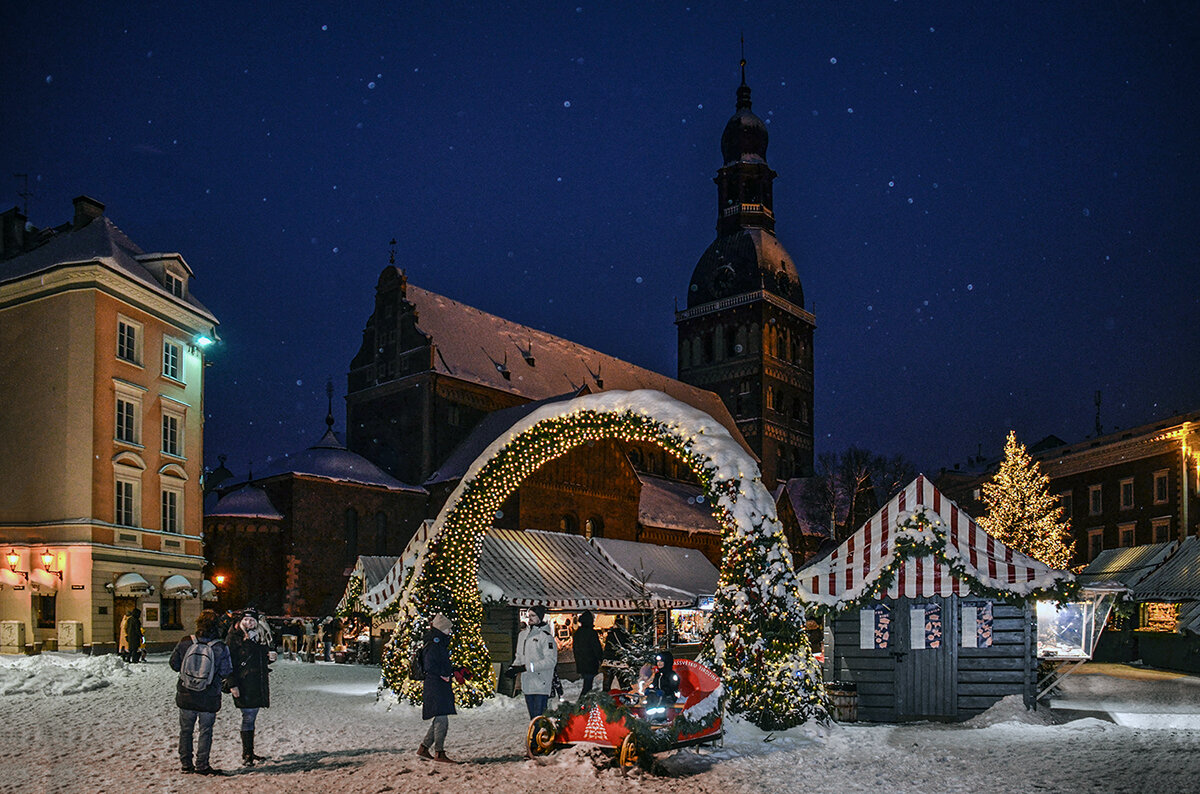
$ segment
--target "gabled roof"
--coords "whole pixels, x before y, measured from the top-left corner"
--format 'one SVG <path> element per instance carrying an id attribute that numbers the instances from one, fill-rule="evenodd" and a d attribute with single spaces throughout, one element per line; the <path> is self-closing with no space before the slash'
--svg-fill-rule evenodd
<path id="1" fill-rule="evenodd" d="M 419 329 L 430 336 L 437 351 L 433 370 L 437 372 L 534 400 L 544 400 L 586 389 L 591 391 L 651 389 L 661 391 L 714 417 L 753 455 L 720 396 L 549 333 L 493 315 L 411 284 L 406 287 L 406 298 L 417 307 Z"/>
<path id="2" fill-rule="evenodd" d="M 1132 596 L 1139 601 L 1154 600 L 1164 600 L 1168 601 L 1200 599 L 1200 536 L 1193 535 L 1186 538 L 1179 546 L 1177 550 L 1163 561 L 1153 572 L 1132 588 Z"/>
<path id="3" fill-rule="evenodd" d="M 269 497 L 263 489 L 254 485 L 248 484 L 221 497 L 212 508 L 205 511 L 205 516 L 220 517 L 252 518 L 267 520 L 282 520 L 283 516 L 270 501 Z"/>
<path id="4" fill-rule="evenodd" d="M 1132 588 L 1150 575 L 1168 557 L 1178 544 L 1175 540 L 1163 543 L 1104 550 L 1078 575 L 1077 579 L 1081 585 L 1105 582 L 1118 582 Z"/>
<path id="5" fill-rule="evenodd" d="M 914 542 L 932 547 L 934 554 L 902 560 L 885 594 L 891 598 L 960 595 L 969 595 L 972 587 L 968 581 L 955 575 L 946 561 L 961 565 L 967 575 L 989 588 L 1027 596 L 1043 590 L 1051 590 L 1074 578 L 1068 571 L 1057 570 L 1012 549 L 990 536 L 921 474 L 830 555 L 801 569 L 797 574 L 804 600 L 836 608 L 865 595 L 897 559 L 897 545 Z M 935 525 L 926 529 L 906 521 L 922 511 Z"/>
<path id="6" fill-rule="evenodd" d="M 515 606 L 531 607 L 539 604 L 551 609 L 635 610 L 643 607 L 643 597 L 632 582 L 582 536 L 533 530 L 525 531 L 492 528 L 484 537 L 479 563 L 480 586 L 484 593 Z M 656 607 L 687 606 L 693 599 L 677 596 L 665 599 L 653 598 Z"/>
<path id="7" fill-rule="evenodd" d="M 145 253 L 134 243 L 106 216 L 100 216 L 78 229 L 70 228 L 53 235 L 44 243 L 26 253 L 0 262 L 0 283 L 19 280 L 65 266 L 96 262 L 137 282 L 166 299 L 186 306 L 215 324 L 217 320 L 208 309 L 192 296 L 190 285 L 183 298 L 172 295 L 139 259 Z"/>
<path id="8" fill-rule="evenodd" d="M 702 488 L 698 485 L 662 477 L 638 471 L 637 476 L 641 484 L 638 509 L 638 522 L 645 526 L 689 532 L 720 533 L 721 527 L 713 515 Z"/>
<path id="9" fill-rule="evenodd" d="M 604 538 L 593 538 L 591 542 L 623 575 L 635 582 L 643 582 L 649 591 L 660 598 L 669 600 L 683 598 L 693 601 L 701 595 L 715 594 L 719 576 L 717 569 L 699 550 Z"/>
<path id="10" fill-rule="evenodd" d="M 406 484 L 391 476 L 362 456 L 347 450 L 330 428 L 318 442 L 301 453 L 275 462 L 265 475 L 254 479 L 258 481 L 288 474 L 323 478 L 330 480 L 386 488 L 390 490 L 426 493 L 425 488 Z"/>

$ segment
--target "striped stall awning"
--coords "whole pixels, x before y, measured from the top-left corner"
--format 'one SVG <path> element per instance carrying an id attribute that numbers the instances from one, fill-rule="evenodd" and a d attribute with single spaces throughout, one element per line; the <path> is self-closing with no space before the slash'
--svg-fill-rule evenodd
<path id="1" fill-rule="evenodd" d="M 805 600 L 832 607 L 851 602 L 862 596 L 889 566 L 896 562 L 896 541 L 902 534 L 927 545 L 959 564 L 986 586 L 1024 596 L 1039 590 L 1048 590 L 1074 578 L 1068 571 L 1056 570 L 1004 545 L 984 531 L 971 517 L 943 495 L 922 474 L 899 493 L 829 556 L 804 568 L 797 575 Z M 971 594 L 969 583 L 958 577 L 935 554 L 900 561 L 886 595 L 890 598 L 965 595 Z M 941 533 L 904 522 L 922 512 L 941 529 Z"/>

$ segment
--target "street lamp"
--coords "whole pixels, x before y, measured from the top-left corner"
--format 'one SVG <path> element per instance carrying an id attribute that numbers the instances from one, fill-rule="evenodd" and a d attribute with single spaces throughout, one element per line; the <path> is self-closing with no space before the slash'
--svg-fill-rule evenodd
<path id="1" fill-rule="evenodd" d="M 58 577 L 61 582 L 63 578 L 62 570 L 53 570 L 55 555 L 47 549 L 42 552 L 41 557 L 44 570 L 48 573 Z"/>
<path id="2" fill-rule="evenodd" d="M 11 548 L 6 557 L 10 569 L 13 573 L 21 575 L 25 580 L 29 580 L 29 572 L 18 570 L 18 566 L 20 562 L 20 555 L 14 551 L 16 550 Z"/>

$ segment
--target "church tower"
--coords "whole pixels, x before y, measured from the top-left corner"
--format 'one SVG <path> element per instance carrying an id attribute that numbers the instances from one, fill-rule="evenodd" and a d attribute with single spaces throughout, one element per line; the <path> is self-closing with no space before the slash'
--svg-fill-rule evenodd
<path id="1" fill-rule="evenodd" d="M 803 290 L 793 260 L 775 236 L 772 183 L 777 174 L 766 163 L 768 135 L 765 123 L 751 111 L 751 90 L 745 82 L 745 59 L 741 60 L 742 82 L 737 91 L 736 111 L 726 125 L 721 140 L 723 163 L 715 179 L 718 194 L 717 237 L 696 263 L 688 289 L 686 310 L 675 312 L 678 335 L 678 380 L 716 392 L 726 403 L 744 437 L 760 457 L 764 483 L 770 488 L 791 478 L 813 474 L 813 352 L 814 315 L 804 308 Z"/>

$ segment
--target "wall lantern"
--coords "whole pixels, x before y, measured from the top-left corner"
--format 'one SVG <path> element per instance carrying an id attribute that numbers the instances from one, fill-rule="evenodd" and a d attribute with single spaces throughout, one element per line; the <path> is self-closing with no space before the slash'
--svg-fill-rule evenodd
<path id="1" fill-rule="evenodd" d="M 61 582 L 63 578 L 62 570 L 53 570 L 55 559 L 55 555 L 48 550 L 44 550 L 40 556 L 42 561 L 44 570 L 48 573 L 58 577 Z"/>
<path id="2" fill-rule="evenodd" d="M 11 548 L 6 557 L 10 569 L 13 573 L 18 574 L 28 580 L 29 576 L 29 572 L 19 570 L 17 566 L 20 564 L 20 555 L 14 551 L 16 550 Z"/>

